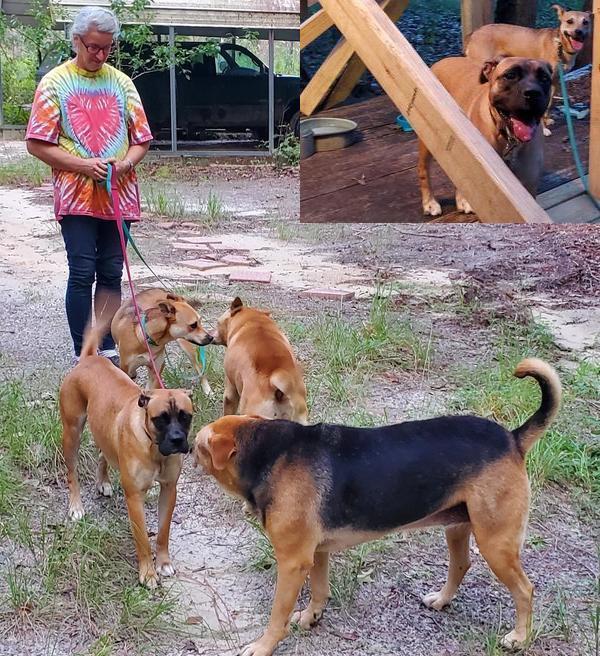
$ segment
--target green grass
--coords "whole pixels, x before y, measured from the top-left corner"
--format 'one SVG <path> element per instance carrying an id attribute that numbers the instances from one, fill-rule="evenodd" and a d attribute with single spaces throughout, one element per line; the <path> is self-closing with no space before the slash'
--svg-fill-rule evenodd
<path id="1" fill-rule="evenodd" d="M 563 401 L 560 413 L 554 424 L 532 449 L 528 457 L 528 469 L 534 485 L 540 486 L 551 482 L 580 488 L 594 499 L 600 499 L 600 389 L 598 385 L 600 378 L 600 367 L 588 362 L 581 362 L 573 371 L 562 373 Z M 500 327 L 488 361 L 480 364 L 475 368 L 458 372 L 458 377 L 462 382 L 452 404 L 456 410 L 468 412 L 495 420 L 509 428 L 520 426 L 539 406 L 540 393 L 538 384 L 531 379 L 519 380 L 512 375 L 519 360 L 533 355 L 555 363 L 557 357 L 546 329 L 536 324 L 524 325 L 504 323 Z"/>
<path id="2" fill-rule="evenodd" d="M 0 163 L 0 185 L 8 186 L 27 185 L 35 187 L 40 187 L 43 183 L 51 181 L 51 169 L 47 165 L 32 157 L 27 157 L 13 161 Z"/>
<path id="3" fill-rule="evenodd" d="M 177 218 L 183 218 L 188 210 L 188 205 L 184 199 L 178 194 L 164 186 L 151 184 L 143 186 L 143 201 L 149 213 L 160 217 Z"/>

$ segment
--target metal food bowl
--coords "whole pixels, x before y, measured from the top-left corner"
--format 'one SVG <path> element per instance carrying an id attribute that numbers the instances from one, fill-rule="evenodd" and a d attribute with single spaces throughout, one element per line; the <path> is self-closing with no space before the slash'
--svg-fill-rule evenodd
<path id="1" fill-rule="evenodd" d="M 349 119 L 333 118 L 310 118 L 301 120 L 300 126 L 301 142 L 303 133 L 311 133 L 314 140 L 314 151 L 319 152 L 335 150 L 347 147 L 357 140 L 357 123 Z"/>

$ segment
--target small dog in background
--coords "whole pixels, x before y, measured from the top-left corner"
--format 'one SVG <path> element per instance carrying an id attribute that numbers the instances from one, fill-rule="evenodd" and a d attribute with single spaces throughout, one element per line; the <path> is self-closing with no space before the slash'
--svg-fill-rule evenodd
<path id="1" fill-rule="evenodd" d="M 211 389 L 206 377 L 199 367 L 196 356 L 197 347 L 212 343 L 212 336 L 203 328 L 199 314 L 183 297 L 160 289 L 148 289 L 137 294 L 136 298 L 142 317 L 143 326 L 138 323 L 132 299 L 125 300 L 115 315 L 111 324 L 112 335 L 119 348 L 121 369 L 127 373 L 131 378 L 135 378 L 139 367 L 144 366 L 149 370 L 148 388 L 158 388 L 158 381 L 151 366 L 144 338 L 145 333 L 154 357 L 158 373 L 162 373 L 165 357 L 165 346 L 170 342 L 177 340 L 178 344 L 187 355 L 200 377 L 201 386 L 205 394 L 211 395 Z"/>
<path id="2" fill-rule="evenodd" d="M 174 572 L 169 553 L 170 524 L 176 501 L 176 487 L 183 463 L 183 455 L 189 452 L 188 436 L 194 408 L 186 390 L 162 389 L 143 392 L 128 376 L 103 357 L 96 355 L 99 339 L 105 333 L 99 329 L 87 329 L 79 363 L 67 374 L 60 388 L 60 411 L 63 430 L 62 441 L 69 486 L 69 517 L 74 521 L 84 516 L 77 471 L 77 463 L 82 431 L 87 420 L 95 443 L 100 451 L 96 487 L 101 496 L 112 496 L 112 488 L 108 475 L 108 465 L 119 471 L 137 554 L 140 583 L 150 588 L 156 588 L 159 576 L 172 576 Z M 156 567 L 153 561 L 144 514 L 144 496 L 156 480 L 161 484 L 158 504 L 159 526 L 156 544 Z"/>
<path id="3" fill-rule="evenodd" d="M 498 579 L 509 589 L 516 607 L 516 626 L 501 641 L 508 648 L 523 647 L 530 629 L 533 587 L 522 568 L 520 554 L 527 525 L 530 492 L 524 457 L 554 420 L 560 406 L 561 386 L 555 370 L 544 362 L 533 358 L 522 361 L 514 372 L 519 379 L 530 375 L 539 383 L 542 394 L 540 408 L 518 428 L 510 431 L 495 422 L 474 416 L 449 416 L 374 428 L 365 428 L 323 424 L 304 426 L 294 422 L 247 416 L 226 416 L 204 427 L 196 436 L 193 459 L 229 493 L 245 499 L 261 522 L 273 546 L 277 562 L 277 583 L 270 620 L 261 638 L 241 650 L 241 656 L 268 656 L 288 634 L 291 619 L 307 630 L 321 618 L 329 597 L 329 554 L 404 529 L 444 525 L 449 552 L 449 570 L 444 587 L 423 597 L 423 604 L 438 611 L 451 602 L 470 566 L 469 540 L 472 533 L 482 555 Z M 307 608 L 292 614 L 299 593 L 308 575 L 312 594 Z"/>
<path id="4" fill-rule="evenodd" d="M 270 418 L 290 419 L 305 424 L 307 420 L 306 390 L 301 369 L 295 357 L 288 339 L 279 328 L 268 312 L 244 306 L 240 298 L 236 296 L 229 309 L 218 320 L 217 328 L 212 335 L 214 344 L 227 346 L 224 360 L 225 384 L 223 414 L 255 414 Z"/>
<path id="5" fill-rule="evenodd" d="M 526 57 L 548 61 L 553 68 L 553 88 L 550 96 L 549 109 L 558 83 L 558 66 L 562 65 L 566 73 L 574 67 L 577 55 L 583 48 L 592 30 L 592 13 L 585 11 L 573 11 L 555 3 L 552 7 L 556 12 L 560 23 L 558 28 L 548 28 L 536 29 L 506 24 L 486 24 L 471 34 L 467 41 L 465 55 L 481 63 L 502 56 Z M 548 128 L 554 121 L 546 114 L 544 118 L 544 135 L 550 135 Z"/>

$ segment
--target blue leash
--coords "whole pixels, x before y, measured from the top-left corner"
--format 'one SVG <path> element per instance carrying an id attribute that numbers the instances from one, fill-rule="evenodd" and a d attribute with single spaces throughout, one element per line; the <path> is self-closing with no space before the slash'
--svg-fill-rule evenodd
<path id="1" fill-rule="evenodd" d="M 580 157 L 575 135 L 573 120 L 571 115 L 565 76 L 563 68 L 559 60 L 558 67 L 560 84 L 563 101 L 566 111 L 564 112 L 566 119 L 569 138 L 570 143 L 577 171 L 584 187 L 585 192 L 599 211 L 600 209 L 600 202 L 591 194 L 589 189 L 588 178 L 585 172 L 582 161 Z M 598 221 L 600 217 L 592 220 L 594 222 Z"/>
<path id="2" fill-rule="evenodd" d="M 147 262 L 139 250 L 124 220 L 122 220 L 122 225 L 124 233 L 128 243 L 130 243 L 135 252 L 143 263 L 158 281 L 166 291 L 170 291 L 169 289 L 153 270 Z M 206 367 L 206 355 L 204 346 L 197 346 L 196 355 L 196 361 L 201 367 L 201 376 L 205 373 Z M 112 197 L 112 178 L 114 165 L 109 164 L 107 176 L 105 184 L 109 197 Z M 150 344 L 158 346 L 148 335 L 146 327 L 146 316 L 144 312 L 142 319 L 142 327 Z"/>

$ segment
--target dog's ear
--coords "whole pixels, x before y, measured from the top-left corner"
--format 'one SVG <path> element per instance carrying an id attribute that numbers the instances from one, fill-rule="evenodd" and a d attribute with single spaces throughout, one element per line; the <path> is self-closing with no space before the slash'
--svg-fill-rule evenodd
<path id="1" fill-rule="evenodd" d="M 170 292 L 169 292 L 166 297 L 169 301 L 170 300 L 178 302 L 182 302 L 185 301 L 183 297 L 177 294 Z"/>
<path id="2" fill-rule="evenodd" d="M 166 301 L 162 301 L 158 303 L 158 307 L 161 312 L 165 317 L 169 319 L 174 318 L 176 314 L 176 310 L 174 306 L 170 302 Z"/>
<path id="3" fill-rule="evenodd" d="M 146 408 L 151 398 L 148 394 L 142 392 L 139 397 L 138 400 L 138 406 L 141 408 Z"/>
<path id="4" fill-rule="evenodd" d="M 208 445 L 214 469 L 216 470 L 223 470 L 236 452 L 236 448 L 234 438 L 231 433 L 215 433 L 209 438 Z"/>
<path id="5" fill-rule="evenodd" d="M 567 9 L 558 4 L 552 4 L 550 8 L 555 10 L 559 19 L 560 20 L 561 20 L 563 15 Z"/>
<path id="6" fill-rule="evenodd" d="M 230 315 L 232 316 L 238 312 L 243 308 L 243 304 L 242 300 L 238 297 L 235 297 L 230 307 Z"/>
<path id="7" fill-rule="evenodd" d="M 504 57 L 502 56 L 489 60 L 487 60 L 484 64 L 480 74 L 480 83 L 483 84 L 487 83 L 491 78 L 493 72 L 499 63 Z"/>

